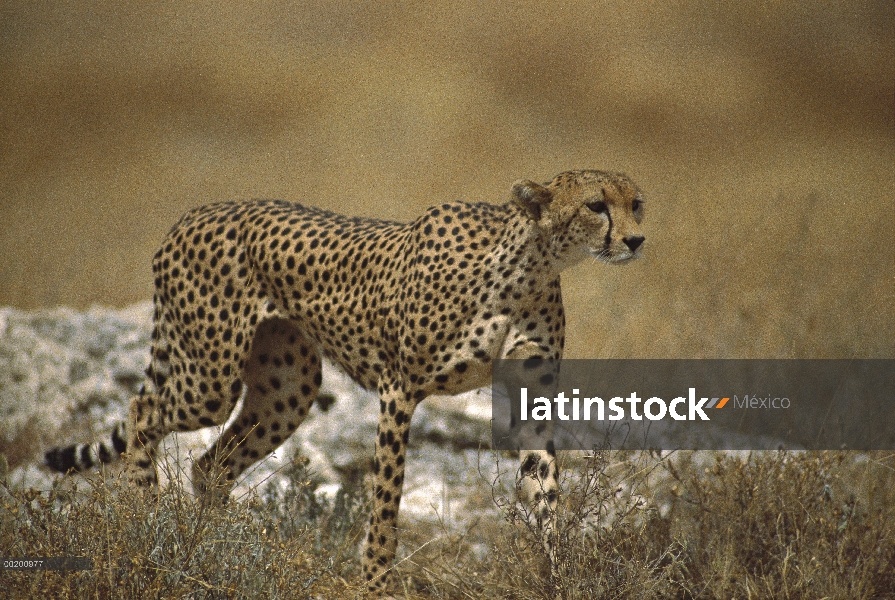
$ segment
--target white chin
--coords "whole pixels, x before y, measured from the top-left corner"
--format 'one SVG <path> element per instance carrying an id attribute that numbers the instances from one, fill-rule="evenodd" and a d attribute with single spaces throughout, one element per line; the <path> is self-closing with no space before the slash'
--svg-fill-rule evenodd
<path id="1" fill-rule="evenodd" d="M 637 258 L 636 254 L 628 252 L 614 255 L 588 249 L 588 254 L 599 261 L 614 264 L 622 264 Z"/>
<path id="2" fill-rule="evenodd" d="M 631 261 L 637 258 L 637 256 L 633 254 L 627 254 L 620 256 L 610 258 L 609 262 L 613 264 L 623 264 Z"/>

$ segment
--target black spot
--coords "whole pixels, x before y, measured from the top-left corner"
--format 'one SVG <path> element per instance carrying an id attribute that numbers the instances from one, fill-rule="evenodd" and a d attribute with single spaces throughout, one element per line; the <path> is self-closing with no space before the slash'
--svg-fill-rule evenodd
<path id="1" fill-rule="evenodd" d="M 533 370 L 539 368 L 543 362 L 543 358 L 527 358 L 523 363 L 523 368 L 527 370 Z"/>
<path id="2" fill-rule="evenodd" d="M 123 453 L 126 449 L 126 441 L 120 434 L 119 427 L 116 427 L 113 431 L 112 437 L 112 441 L 114 449 L 119 453 Z"/>
<path id="3" fill-rule="evenodd" d="M 520 469 L 522 477 L 534 473 L 539 461 L 539 458 L 537 454 L 528 454 L 522 464 Z"/>
<path id="4" fill-rule="evenodd" d="M 69 446 L 64 448 L 56 448 L 49 451 L 45 454 L 45 464 L 52 469 L 63 473 L 76 466 L 76 446 Z"/>

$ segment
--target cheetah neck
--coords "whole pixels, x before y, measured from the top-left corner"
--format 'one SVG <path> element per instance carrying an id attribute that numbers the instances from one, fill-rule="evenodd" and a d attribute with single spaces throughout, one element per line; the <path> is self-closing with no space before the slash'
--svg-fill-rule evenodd
<path id="1" fill-rule="evenodd" d="M 512 214 L 501 238 L 496 245 L 497 249 L 509 249 L 501 262 L 515 266 L 517 271 L 528 276 L 539 273 L 543 276 L 556 277 L 564 270 L 581 262 L 587 255 L 583 246 L 569 243 L 565 226 L 561 224 L 553 225 L 546 229 L 533 220 L 521 210 L 514 206 L 507 205 Z"/>

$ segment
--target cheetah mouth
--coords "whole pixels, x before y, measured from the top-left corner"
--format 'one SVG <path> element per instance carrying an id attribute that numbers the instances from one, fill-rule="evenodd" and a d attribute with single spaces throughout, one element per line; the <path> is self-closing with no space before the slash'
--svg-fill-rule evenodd
<path id="1" fill-rule="evenodd" d="M 607 250 L 595 250 L 588 248 L 587 251 L 590 256 L 598 261 L 613 264 L 624 264 L 640 258 L 640 252 L 632 252 L 612 253 Z"/>

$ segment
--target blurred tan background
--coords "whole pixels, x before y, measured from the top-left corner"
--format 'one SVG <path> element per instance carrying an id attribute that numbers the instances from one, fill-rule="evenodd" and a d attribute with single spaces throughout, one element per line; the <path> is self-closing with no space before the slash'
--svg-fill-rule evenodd
<path id="1" fill-rule="evenodd" d="M 284 198 L 348 213 L 407 220 L 443 200 L 503 202 L 514 179 L 546 180 L 568 167 L 622 170 L 638 181 L 648 198 L 645 259 L 626 267 L 584 264 L 564 275 L 569 327 L 568 357 L 895 357 L 895 4 L 889 0 L 828 2 L 660 3 L 645 1 L 619 2 L 310 2 L 218 3 L 149 1 L 126 7 L 104 2 L 3 2 L 0 16 L 0 304 L 21 307 L 123 305 L 152 297 L 150 259 L 170 226 L 189 207 L 224 199 Z"/>

